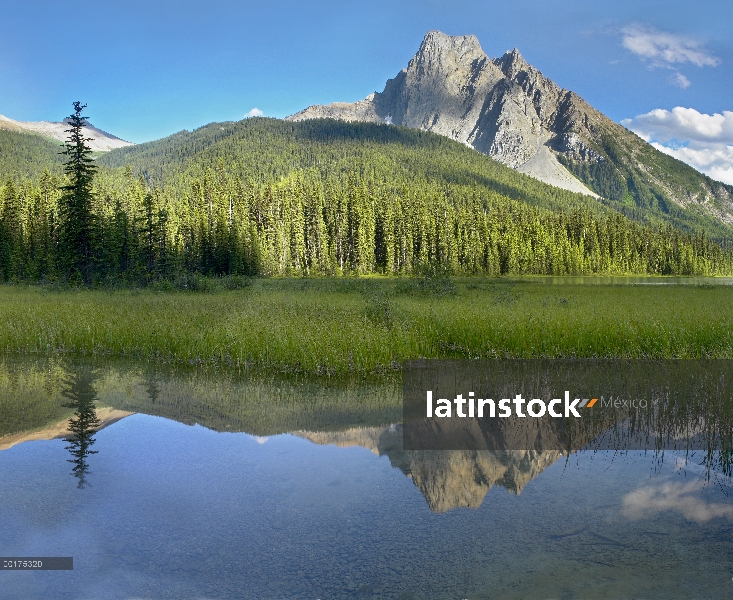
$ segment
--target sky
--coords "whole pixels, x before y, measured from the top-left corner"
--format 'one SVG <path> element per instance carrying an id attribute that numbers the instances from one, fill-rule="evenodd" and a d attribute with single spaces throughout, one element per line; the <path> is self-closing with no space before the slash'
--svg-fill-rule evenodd
<path id="1" fill-rule="evenodd" d="M 217 121 L 236 120 L 256 114 L 281 118 L 314 104 L 357 100 L 383 88 L 385 82 L 408 64 L 427 31 L 437 29 L 451 35 L 476 34 L 486 54 L 493 58 L 516 46 L 527 60 L 562 87 L 573 90 L 610 118 L 627 126 L 664 151 L 721 180 L 733 184 L 733 1 L 619 0 L 372 0 L 368 2 L 331 1 L 155 0 L 72 4 L 51 0 L 7 2 L 0 12 L 0 114 L 19 121 L 60 120 L 70 113 L 75 99 L 89 104 L 85 113 L 94 125 L 128 141 L 140 143 Z"/>

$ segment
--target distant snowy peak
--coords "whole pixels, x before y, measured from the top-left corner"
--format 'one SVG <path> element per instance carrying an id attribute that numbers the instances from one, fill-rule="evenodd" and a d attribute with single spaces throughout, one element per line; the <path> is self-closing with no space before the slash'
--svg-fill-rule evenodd
<path id="1" fill-rule="evenodd" d="M 37 122 L 29 122 L 15 121 L 0 114 L 0 129 L 21 132 L 37 133 L 61 141 L 68 139 L 68 132 L 69 126 L 67 122 L 49 122 L 45 121 Z M 97 151 L 108 151 L 114 149 L 134 145 L 95 127 L 91 123 L 87 123 L 85 130 L 86 136 L 93 139 L 88 143 L 91 149 Z"/>

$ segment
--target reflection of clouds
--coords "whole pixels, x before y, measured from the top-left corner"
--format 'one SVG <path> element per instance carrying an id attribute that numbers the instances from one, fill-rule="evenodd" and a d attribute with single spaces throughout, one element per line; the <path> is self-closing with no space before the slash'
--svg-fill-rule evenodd
<path id="1" fill-rule="evenodd" d="M 269 437 L 255 436 L 254 435 L 254 440 L 259 444 L 261 445 L 266 443 L 269 439 Z"/>
<path id="2" fill-rule="evenodd" d="M 700 482 L 681 483 L 669 482 L 658 486 L 646 486 L 624 496 L 622 504 L 624 514 L 631 519 L 639 519 L 652 517 L 664 511 L 676 511 L 682 514 L 687 520 L 699 523 L 704 523 L 718 517 L 726 517 L 733 521 L 733 505 L 706 502 L 700 495 L 701 486 Z"/>
<path id="3" fill-rule="evenodd" d="M 674 469 L 677 471 L 682 471 L 694 473 L 704 478 L 714 477 L 717 483 L 730 487 L 731 482 L 730 477 L 726 476 L 721 473 L 708 468 L 703 464 L 698 463 L 688 457 L 678 456 L 674 460 Z"/>

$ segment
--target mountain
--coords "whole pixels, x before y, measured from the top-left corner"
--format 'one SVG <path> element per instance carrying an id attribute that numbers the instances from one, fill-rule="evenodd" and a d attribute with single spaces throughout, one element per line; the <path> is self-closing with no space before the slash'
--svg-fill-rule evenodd
<path id="1" fill-rule="evenodd" d="M 604 197 L 614 207 L 627 214 L 636 210 L 669 213 L 675 206 L 697 214 L 707 214 L 725 223 L 733 223 L 733 187 L 717 182 L 679 161 L 658 151 L 639 137 L 600 113 L 574 92 L 562 88 L 526 62 L 516 49 L 492 60 L 486 55 L 475 36 L 449 36 L 438 31 L 431 31 L 425 37 L 416 55 L 395 78 L 388 80 L 382 93 L 375 92 L 359 102 L 311 106 L 287 118 L 292 121 L 325 118 L 395 124 L 437 133 L 467 145 L 511 167 L 552 185 L 574 191 Z"/>
<path id="2" fill-rule="evenodd" d="M 43 440 L 64 439 L 74 434 L 69 429 L 69 419 L 67 418 L 33 431 L 4 435 L 0 436 L 0 451 L 9 449 L 18 444 L 29 441 Z M 96 415 L 99 420 L 99 424 L 95 429 L 96 432 L 132 414 L 132 412 L 122 411 L 109 407 L 96 408 Z"/>
<path id="3" fill-rule="evenodd" d="M 67 131 L 69 127 L 66 121 L 60 122 L 27 122 L 15 121 L 0 114 L 0 129 L 16 132 L 27 133 L 35 133 L 61 141 L 67 140 L 68 136 Z M 95 127 L 91 123 L 87 123 L 85 130 L 86 135 L 91 138 L 88 146 L 95 151 L 105 151 L 134 145 Z"/>
<path id="4" fill-rule="evenodd" d="M 346 181 L 350 174 L 366 181 L 372 180 L 389 189 L 392 199 L 409 191 L 417 193 L 426 186 L 438 186 L 458 198 L 465 198 L 471 190 L 487 194 L 491 193 L 558 212 L 582 208 L 602 215 L 610 212 L 590 197 L 551 187 L 442 136 L 405 127 L 392 127 L 381 124 L 320 119 L 296 123 L 268 118 L 252 118 L 237 122 L 213 123 L 192 131 L 183 131 L 163 139 L 112 151 L 96 159 L 101 167 L 122 168 L 129 165 L 135 175 L 142 174 L 151 186 L 187 193 L 196 178 L 203 179 L 208 169 L 223 169 L 229 175 L 244 180 L 275 182 L 303 171 L 318 172 L 324 180 L 335 178 Z M 688 229 L 699 229 L 699 224 L 690 223 Z"/>
<path id="5" fill-rule="evenodd" d="M 244 180 L 275 181 L 299 170 L 317 170 L 325 177 L 353 173 L 359 177 L 374 178 L 393 189 L 391 196 L 402 195 L 405 184 L 415 191 L 427 184 L 453 189 L 456 198 L 464 198 L 475 190 L 482 190 L 559 212 L 582 207 L 598 215 L 616 211 L 629 218 L 649 225 L 668 224 L 688 233 L 704 231 L 709 238 L 719 240 L 733 238 L 733 227 L 709 212 L 675 204 L 643 206 L 594 197 L 552 186 L 475 151 L 471 147 L 445 136 L 412 128 L 356 120 L 308 119 L 297 122 L 265 118 L 251 118 L 236 122 L 213 123 L 192 131 L 183 131 L 163 139 L 114 150 L 97 158 L 98 165 L 119 168 L 129 164 L 135 176 L 142 173 L 150 185 L 179 190 L 178 194 L 186 194 L 195 178 L 203 178 L 207 169 L 223 168 L 229 174 Z"/>
<path id="6" fill-rule="evenodd" d="M 361 446 L 380 456 L 387 455 L 392 466 L 399 469 L 410 478 L 423 495 L 432 511 L 438 513 L 461 507 L 479 508 L 487 492 L 496 484 L 518 495 L 526 485 L 544 470 L 565 455 L 555 450 L 473 451 L 415 451 L 402 449 L 402 426 L 391 425 L 383 427 L 359 427 L 333 432 L 296 431 L 292 434 L 322 445 L 331 444 L 341 447 Z"/>

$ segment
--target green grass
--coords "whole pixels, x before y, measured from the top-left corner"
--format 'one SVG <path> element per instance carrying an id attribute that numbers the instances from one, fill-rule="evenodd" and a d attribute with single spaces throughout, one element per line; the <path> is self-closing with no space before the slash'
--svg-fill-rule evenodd
<path id="1" fill-rule="evenodd" d="M 69 354 L 84 356 L 126 356 L 176 364 L 208 364 L 314 374 L 383 371 L 398 367 L 402 360 L 418 358 L 588 357 L 667 358 L 733 358 L 733 287 L 712 285 L 693 286 L 566 285 L 478 278 L 437 282 L 373 277 L 357 279 L 259 279 L 243 289 L 202 292 L 138 290 L 93 290 L 55 291 L 38 287 L 0 286 L 0 350 L 10 353 Z"/>

